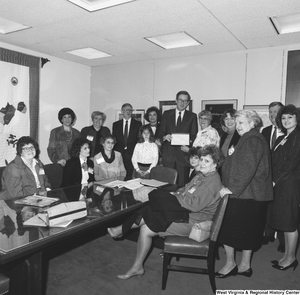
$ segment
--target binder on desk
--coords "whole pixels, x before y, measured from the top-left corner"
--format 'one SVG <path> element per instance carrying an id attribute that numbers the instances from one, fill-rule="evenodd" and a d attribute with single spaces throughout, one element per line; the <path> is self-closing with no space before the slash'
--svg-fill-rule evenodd
<path id="1" fill-rule="evenodd" d="M 64 224 L 69 223 L 76 219 L 79 219 L 87 216 L 86 202 L 82 201 L 78 201 L 74 202 L 62 203 L 47 209 L 24 222 L 23 225 L 44 226 L 50 226 L 48 227 L 57 226 Z"/>

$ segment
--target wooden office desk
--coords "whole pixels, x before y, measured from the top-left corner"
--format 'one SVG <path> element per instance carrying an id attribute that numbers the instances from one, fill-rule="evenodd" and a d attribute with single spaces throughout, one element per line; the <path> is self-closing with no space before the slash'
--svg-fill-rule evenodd
<path id="1" fill-rule="evenodd" d="M 43 284 L 46 280 L 44 276 L 47 263 L 43 258 L 43 252 L 51 250 L 51 247 L 67 242 L 74 238 L 79 239 L 90 231 L 104 229 L 117 221 L 125 217 L 145 204 L 136 201 L 128 194 L 120 194 L 112 198 L 111 202 L 114 207 L 110 206 L 108 211 L 113 210 L 112 212 L 106 212 L 96 209 L 95 211 L 95 201 L 90 204 L 87 217 L 72 222 L 68 227 L 64 228 L 30 227 L 24 227 L 22 224 L 21 211 L 22 207 L 15 205 L 13 201 L 0 201 L 0 268 L 9 275 L 11 281 L 9 294 L 16 295 L 42 295 L 44 291 Z M 62 201 L 66 201 L 66 189 L 60 189 L 51 192 L 49 196 L 59 197 Z M 96 192 L 96 187 L 89 190 L 88 195 L 94 200 L 100 197 Z M 69 188 L 69 192 L 81 191 L 74 186 L 73 188 Z"/>

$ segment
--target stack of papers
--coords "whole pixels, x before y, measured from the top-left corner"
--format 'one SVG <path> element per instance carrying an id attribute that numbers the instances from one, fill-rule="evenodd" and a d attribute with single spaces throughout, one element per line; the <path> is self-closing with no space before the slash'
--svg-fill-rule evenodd
<path id="1" fill-rule="evenodd" d="M 143 187 L 144 186 L 159 187 L 169 184 L 166 182 L 162 182 L 157 180 L 151 179 L 144 179 L 136 178 L 136 179 L 125 181 L 116 180 L 108 183 L 102 184 L 104 186 L 113 188 L 115 187 L 122 188 L 124 187 L 128 189 L 133 190 Z"/>
<path id="2" fill-rule="evenodd" d="M 54 203 L 59 201 L 59 199 L 57 198 L 51 198 L 42 196 L 34 195 L 33 196 L 29 196 L 15 201 L 15 204 L 18 204 L 27 206 L 44 207 L 49 206 Z"/>
<path id="3" fill-rule="evenodd" d="M 133 190 L 144 186 L 141 184 L 141 180 L 142 179 L 139 178 L 135 179 L 127 181 L 124 181 L 116 180 L 102 185 L 104 186 L 113 188 L 115 187 L 122 188 L 124 187 L 130 190 Z"/>
<path id="4" fill-rule="evenodd" d="M 43 227 L 47 227 L 49 226 L 47 222 L 43 219 L 41 214 L 38 214 L 34 216 L 27 220 L 22 224 L 25 226 L 34 226 Z M 72 221 L 73 220 L 66 222 L 58 224 L 56 224 L 52 227 L 59 227 L 64 228 L 68 226 Z"/>

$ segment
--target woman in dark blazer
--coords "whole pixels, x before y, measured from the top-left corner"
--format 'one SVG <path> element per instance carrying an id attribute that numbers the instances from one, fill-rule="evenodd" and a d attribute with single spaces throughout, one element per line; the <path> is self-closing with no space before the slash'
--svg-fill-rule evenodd
<path id="1" fill-rule="evenodd" d="M 278 260 L 272 260 L 273 267 L 280 270 L 285 270 L 291 267 L 296 268 L 298 264 L 296 257 L 296 252 L 298 237 L 299 208 L 300 198 L 299 182 L 300 178 L 300 130 L 299 132 L 300 116 L 298 110 L 294 105 L 287 105 L 279 110 L 277 117 L 277 123 L 279 128 L 287 134 L 278 138 L 272 151 L 273 178 L 274 192 L 274 202 L 270 204 L 270 208 L 269 225 L 276 230 L 284 231 L 285 245 L 285 251 L 283 257 Z"/>
<path id="2" fill-rule="evenodd" d="M 224 156 L 227 157 L 230 150 L 236 146 L 240 138 L 240 136 L 236 130 L 236 124 L 234 114 L 235 116 L 236 110 L 234 109 L 227 109 L 222 115 L 220 121 L 221 126 L 226 130 L 224 134 L 221 136 L 220 143 L 220 148 Z"/>
<path id="3" fill-rule="evenodd" d="M 80 188 L 83 190 L 85 187 L 85 190 L 93 185 L 94 178 L 93 169 L 94 165 L 93 161 L 88 158 L 90 154 L 90 149 L 89 142 L 87 139 L 79 138 L 73 142 L 71 149 L 71 159 L 68 160 L 64 168 L 63 173 L 63 177 L 61 187 L 63 188 L 68 187 L 75 186 L 79 188 L 79 194 L 72 190 L 65 190 L 67 197 L 70 201 L 78 200 L 84 194 L 80 194 Z M 78 186 L 82 183 L 82 187 Z"/>
<path id="4" fill-rule="evenodd" d="M 232 275 L 242 275 L 248 277 L 252 276 L 252 270 L 250 264 L 250 260 L 253 250 L 257 249 L 261 246 L 265 222 L 266 211 L 268 202 L 273 199 L 272 176 L 270 151 L 267 142 L 257 129 L 261 124 L 261 119 L 255 111 L 246 110 L 242 110 L 235 113 L 236 123 L 236 129 L 241 137 L 238 143 L 232 151 L 226 158 L 222 168 L 222 182 L 224 187 L 220 192 L 222 198 L 226 194 L 230 194 L 230 197 L 218 239 L 220 243 L 224 244 L 226 255 L 226 262 L 222 269 L 214 275 L 218 278 L 225 278 Z M 234 249 L 242 249 L 242 259 L 239 265 L 235 263 Z"/>

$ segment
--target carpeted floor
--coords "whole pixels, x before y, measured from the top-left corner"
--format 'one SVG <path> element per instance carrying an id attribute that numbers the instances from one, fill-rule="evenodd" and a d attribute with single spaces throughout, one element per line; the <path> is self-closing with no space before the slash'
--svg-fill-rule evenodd
<path id="1" fill-rule="evenodd" d="M 136 243 L 128 240 L 114 241 L 110 236 L 106 235 L 51 259 L 50 260 L 46 295 L 96 295 L 157 294 L 171 295 L 182 294 L 212 294 L 208 276 L 204 275 L 175 272 L 170 271 L 166 291 L 161 291 L 162 260 L 159 255 L 160 249 L 154 249 L 145 264 L 145 275 L 140 279 L 136 277 L 126 281 L 118 279 L 115 275 L 125 273 L 129 268 L 134 260 L 136 249 Z M 249 278 L 237 276 L 224 279 L 216 279 L 218 290 L 270 290 L 300 290 L 300 266 L 295 270 L 280 271 L 271 267 L 270 260 L 278 259 L 282 253 L 277 252 L 278 240 L 262 247 L 259 251 L 255 253 L 252 262 L 253 276 Z M 216 270 L 220 269 L 225 260 L 225 254 L 223 248 L 219 248 L 220 260 L 216 262 Z M 205 261 L 181 259 L 179 263 L 194 264 L 205 264 Z M 239 261 L 241 253 L 237 252 L 237 260 Z"/>

